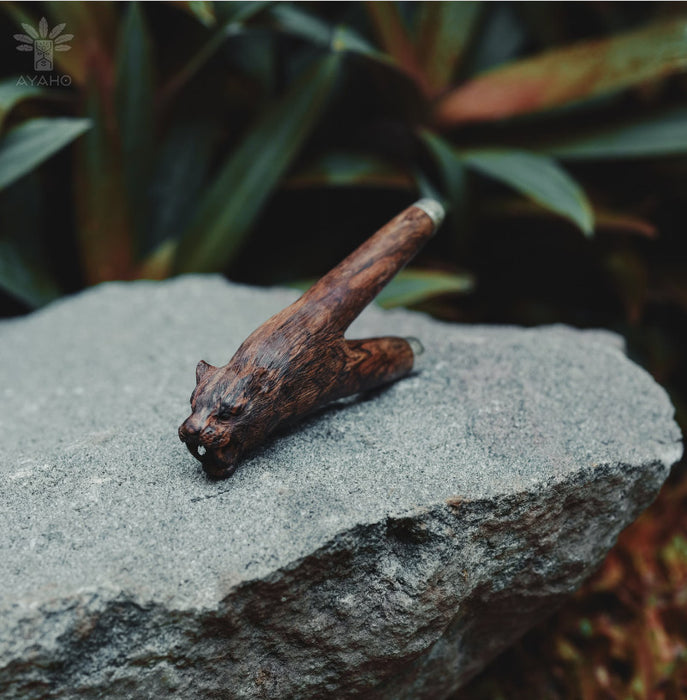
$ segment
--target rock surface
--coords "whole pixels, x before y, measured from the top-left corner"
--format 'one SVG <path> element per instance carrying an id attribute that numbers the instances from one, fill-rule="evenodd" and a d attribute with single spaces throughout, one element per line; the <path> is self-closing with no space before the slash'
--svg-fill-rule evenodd
<path id="1" fill-rule="evenodd" d="M 372 397 L 329 408 L 264 446 L 227 481 L 211 483 L 175 435 L 186 414 L 198 359 L 223 365 L 249 331 L 296 297 L 295 292 L 232 286 L 216 277 L 187 277 L 164 283 L 107 284 L 25 318 L 0 323 L 0 430 L 0 695 L 4 698 L 65 697 L 283 698 L 298 697 L 440 698 L 452 692 L 529 627 L 551 611 L 595 569 L 620 532 L 653 499 L 683 447 L 665 391 L 624 356 L 615 336 L 556 327 L 532 329 L 447 326 L 411 312 L 368 309 L 352 328 L 349 337 L 390 334 L 419 336 L 426 347 L 420 371 Z"/>

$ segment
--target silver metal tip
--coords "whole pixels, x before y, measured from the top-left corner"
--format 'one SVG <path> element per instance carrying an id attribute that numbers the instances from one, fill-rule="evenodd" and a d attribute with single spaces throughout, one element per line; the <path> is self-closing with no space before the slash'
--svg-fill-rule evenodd
<path id="1" fill-rule="evenodd" d="M 413 205 L 426 213 L 431 219 L 433 221 L 435 230 L 439 228 L 445 217 L 445 211 L 443 206 L 436 200 L 428 198 L 423 198 L 415 202 Z"/>
<path id="2" fill-rule="evenodd" d="M 422 355 L 425 351 L 424 347 L 419 339 L 415 337 L 406 337 L 405 339 L 410 346 L 415 357 Z"/>

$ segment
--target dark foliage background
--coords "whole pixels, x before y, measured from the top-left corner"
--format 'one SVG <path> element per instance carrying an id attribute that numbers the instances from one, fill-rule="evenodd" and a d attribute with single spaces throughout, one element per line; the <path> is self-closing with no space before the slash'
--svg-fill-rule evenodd
<path id="1" fill-rule="evenodd" d="M 393 215 L 422 194 L 441 198 L 450 213 L 443 229 L 379 300 L 384 306 L 411 305 L 443 319 L 468 323 L 565 324 L 613 329 L 626 337 L 629 353 L 671 392 L 684 431 L 686 422 L 687 205 L 687 5 L 673 2 L 514 3 L 344 2 L 4 3 L 0 20 L 0 196 L 0 311 L 5 317 L 26 313 L 56 298 L 108 279 L 160 278 L 183 272 L 220 272 L 237 281 L 255 284 L 298 284 L 322 274 Z M 687 698 L 687 477 L 679 464 L 655 505 L 624 533 L 602 568 L 555 618 L 530 633 L 460 694 L 467 698 Z M 33 41 L 52 40 L 55 64 L 51 72 L 33 70 Z"/>

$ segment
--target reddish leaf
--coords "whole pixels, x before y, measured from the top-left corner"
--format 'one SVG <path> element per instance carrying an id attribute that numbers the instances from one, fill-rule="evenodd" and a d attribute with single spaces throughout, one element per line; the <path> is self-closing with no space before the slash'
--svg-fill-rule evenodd
<path id="1" fill-rule="evenodd" d="M 604 231 L 636 234 L 648 238 L 656 238 L 658 233 L 656 227 L 650 222 L 637 216 L 616 211 L 601 207 L 594 207 L 595 222 L 598 229 Z"/>
<path id="2" fill-rule="evenodd" d="M 63 26 L 67 33 L 74 36 L 70 40 L 71 50 L 55 47 L 60 52 L 54 57 L 61 71 L 70 76 L 76 84 L 83 86 L 91 78 L 104 87 L 112 77 L 111 66 L 115 43 L 115 34 L 119 24 L 112 2 L 60 2 L 54 1 L 45 3 L 51 21 Z"/>
<path id="3" fill-rule="evenodd" d="M 462 60 L 470 41 L 474 36 L 475 26 L 484 7 L 483 3 L 467 1 L 461 2 L 420 2 L 417 52 L 424 74 L 435 94 L 449 86 Z"/>
<path id="4" fill-rule="evenodd" d="M 656 227 L 650 221 L 628 212 L 622 212 L 592 203 L 595 231 L 610 233 L 632 234 L 648 238 L 656 238 L 658 234 Z M 481 208 L 482 215 L 499 218 L 504 217 L 551 218 L 555 216 L 551 211 L 540 206 L 533 202 L 521 199 L 513 199 L 491 198 L 486 200 Z"/>
<path id="5" fill-rule="evenodd" d="M 108 280 L 130 278 L 133 274 L 133 255 L 129 213 L 124 183 L 119 140 L 115 130 L 109 128 L 105 105 L 100 98 L 100 91 L 94 86 L 90 92 L 88 112 L 93 121 L 93 127 L 77 145 L 77 155 L 75 171 L 75 186 L 80 252 L 88 283 L 93 284 Z"/>
<path id="6" fill-rule="evenodd" d="M 429 95 L 432 91 L 427 79 L 419 63 L 416 51 L 400 15 L 397 4 L 393 2 L 368 1 L 366 5 L 367 10 L 382 47 L 393 59 L 400 69 L 410 76 L 424 94 Z"/>
<path id="7" fill-rule="evenodd" d="M 558 49 L 495 69 L 475 78 L 447 95 L 436 105 L 436 122 L 448 127 L 465 122 L 497 120 L 561 106 L 661 78 L 676 72 L 687 70 L 687 19 L 679 18 L 635 31 L 603 39 L 583 42 L 569 47 Z"/>

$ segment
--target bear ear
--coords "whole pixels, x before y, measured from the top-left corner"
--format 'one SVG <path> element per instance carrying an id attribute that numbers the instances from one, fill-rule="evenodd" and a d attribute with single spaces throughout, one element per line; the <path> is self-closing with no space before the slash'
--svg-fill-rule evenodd
<path id="1" fill-rule="evenodd" d="M 197 364 L 196 371 L 196 383 L 198 384 L 207 372 L 216 370 L 217 368 L 208 363 L 202 360 Z"/>

